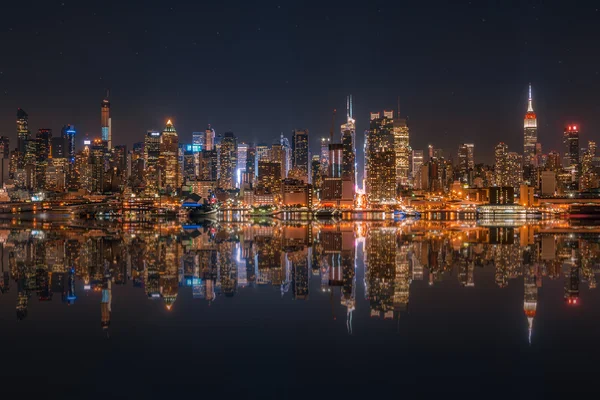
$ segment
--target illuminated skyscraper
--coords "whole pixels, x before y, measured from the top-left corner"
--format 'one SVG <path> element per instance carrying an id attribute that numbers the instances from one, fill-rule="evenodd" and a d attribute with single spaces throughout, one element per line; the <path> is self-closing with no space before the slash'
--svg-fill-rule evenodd
<path id="1" fill-rule="evenodd" d="M 10 156 L 10 141 L 8 137 L 4 136 L 0 136 L 0 157 L 8 159 Z"/>
<path id="2" fill-rule="evenodd" d="M 103 100 L 101 104 L 101 132 L 103 141 L 107 142 L 108 149 L 112 149 L 112 136 L 111 127 L 110 106 L 110 102 L 108 98 L 108 90 L 107 95 Z"/>
<path id="3" fill-rule="evenodd" d="M 564 162 L 564 166 L 567 168 L 577 168 L 580 162 L 579 155 L 579 131 L 577 125 L 570 125 L 565 128 L 563 136 L 563 142 L 565 147 Z"/>
<path id="4" fill-rule="evenodd" d="M 327 174 L 329 170 L 329 149 L 330 139 L 328 138 L 321 138 L 320 162 L 320 169 L 322 172 L 322 174 Z"/>
<path id="5" fill-rule="evenodd" d="M 224 137 L 220 145 L 220 150 L 218 154 L 219 158 L 219 172 L 218 187 L 228 190 L 235 188 L 234 176 L 237 163 L 236 159 L 237 155 L 237 141 L 233 132 L 225 132 Z"/>
<path id="6" fill-rule="evenodd" d="M 500 142 L 495 148 L 494 180 L 496 186 L 506 186 L 508 181 L 508 146 L 504 143 Z"/>
<path id="7" fill-rule="evenodd" d="M 90 153 L 91 187 L 90 188 L 92 193 L 101 193 L 104 191 L 105 183 L 105 156 L 107 152 L 107 142 L 99 138 L 98 138 L 93 140 Z"/>
<path id="8" fill-rule="evenodd" d="M 36 136 L 35 142 L 36 144 L 34 148 L 36 152 L 35 157 L 35 188 L 42 190 L 46 188 L 45 184 L 46 178 L 46 172 L 48 164 L 48 161 L 51 155 L 52 129 L 39 129 Z"/>
<path id="9" fill-rule="evenodd" d="M 205 146 L 205 141 L 206 133 L 204 132 L 193 132 L 192 135 L 192 144 L 197 146 L 201 146 L 199 150 L 203 150 Z"/>
<path id="10" fill-rule="evenodd" d="M 179 189 L 181 185 L 181 176 L 178 157 L 179 153 L 178 140 L 178 135 L 170 119 L 168 121 L 162 133 L 160 150 L 161 180 L 161 189 L 167 190 L 167 193 L 171 193 Z"/>
<path id="11" fill-rule="evenodd" d="M 356 149 L 355 145 L 356 141 L 355 136 L 355 126 L 356 122 L 353 118 L 352 103 L 352 96 L 347 96 L 347 122 L 341 126 L 341 142 L 343 150 L 342 161 L 342 178 L 345 180 L 351 180 L 355 186 L 357 180 L 356 173 Z"/>
<path id="12" fill-rule="evenodd" d="M 302 130 L 294 130 L 292 133 L 292 166 L 302 172 L 302 174 L 308 177 L 309 159 L 309 133 L 307 129 Z"/>
<path id="13" fill-rule="evenodd" d="M 387 116 L 381 118 L 371 119 L 370 126 L 365 142 L 365 171 L 366 175 L 365 179 L 366 185 L 365 189 L 369 202 L 384 203 L 394 202 L 396 198 L 396 164 L 394 147 L 393 120 Z M 385 116 L 390 114 L 386 111 L 384 111 Z"/>
<path id="14" fill-rule="evenodd" d="M 424 159 L 423 150 L 413 150 L 412 153 L 412 178 L 414 179 L 421 170 L 421 166 L 423 165 Z"/>
<path id="15" fill-rule="evenodd" d="M 328 177 L 333 178 L 340 178 L 344 177 L 346 179 L 351 180 L 351 176 L 344 176 L 344 153 L 345 149 L 343 144 L 333 143 L 329 145 L 329 162 L 330 168 L 328 173 Z"/>
<path id="16" fill-rule="evenodd" d="M 459 171 L 461 179 L 464 183 L 470 183 L 469 172 L 474 170 L 474 144 L 460 144 L 458 151 Z"/>
<path id="17" fill-rule="evenodd" d="M 247 143 L 242 142 L 237 144 L 237 155 L 235 177 L 236 187 L 241 187 L 243 180 L 243 176 L 246 171 L 247 158 L 249 146 Z"/>
<path id="18" fill-rule="evenodd" d="M 215 132 L 209 123 L 207 130 L 206 128 L 204 139 L 205 143 L 205 147 L 203 147 L 203 151 L 204 150 L 210 151 L 214 149 L 215 145 Z"/>
<path id="19" fill-rule="evenodd" d="M 537 119 L 532 106 L 532 98 L 531 83 L 529 86 L 528 107 L 524 122 L 524 141 L 523 164 L 525 175 L 526 173 L 525 180 L 530 181 L 533 167 L 536 165 L 536 153 L 535 149 L 538 138 L 537 131 Z"/>
<path id="20" fill-rule="evenodd" d="M 161 133 L 154 131 L 148 131 L 145 137 L 144 148 L 145 170 L 145 185 L 147 194 L 157 194 L 160 186 L 160 167 L 159 163 L 161 146 Z"/>
<path id="21" fill-rule="evenodd" d="M 28 114 L 23 110 L 19 108 L 17 111 L 17 119 L 16 123 L 17 127 L 17 136 L 18 140 L 17 145 L 17 150 L 24 156 L 26 149 L 26 143 L 30 138 L 30 132 L 28 126 Z"/>
<path id="22" fill-rule="evenodd" d="M 394 147 L 396 162 L 396 176 L 397 184 L 404 186 L 408 184 L 411 151 L 409 143 L 409 130 L 406 119 L 400 118 L 399 114 L 393 123 Z"/>

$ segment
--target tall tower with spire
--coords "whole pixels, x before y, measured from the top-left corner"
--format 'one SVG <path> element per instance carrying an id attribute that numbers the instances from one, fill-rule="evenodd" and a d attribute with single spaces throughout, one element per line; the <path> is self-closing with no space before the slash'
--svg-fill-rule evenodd
<path id="1" fill-rule="evenodd" d="M 109 92 L 107 89 L 106 98 L 102 100 L 101 107 L 101 128 L 102 140 L 107 142 L 108 149 L 112 149 L 112 139 L 111 124 L 110 109 Z"/>
<path id="2" fill-rule="evenodd" d="M 530 172 L 536 164 L 535 159 L 536 144 L 538 140 L 537 135 L 537 118 L 532 105 L 532 89 L 531 84 L 529 84 L 528 97 L 528 106 L 524 121 L 524 142 L 523 163 L 525 174 L 525 179 L 529 181 Z"/>
<path id="3" fill-rule="evenodd" d="M 353 118 L 352 103 L 352 95 L 347 96 L 347 119 L 346 123 L 341 125 L 341 142 L 343 147 L 342 160 L 342 177 L 346 180 L 351 180 L 354 186 L 356 183 L 356 150 L 355 145 L 356 141 L 355 136 L 355 130 L 356 122 Z"/>
<path id="4" fill-rule="evenodd" d="M 173 124 L 169 118 L 162 133 L 162 138 L 160 146 L 160 154 L 159 158 L 161 169 L 161 189 L 165 190 L 168 194 L 179 190 L 181 184 L 181 180 L 178 157 L 179 150 L 178 135 Z"/>

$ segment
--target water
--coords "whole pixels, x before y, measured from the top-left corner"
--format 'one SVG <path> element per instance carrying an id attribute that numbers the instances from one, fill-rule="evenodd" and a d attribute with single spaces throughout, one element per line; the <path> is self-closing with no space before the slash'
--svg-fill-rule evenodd
<path id="1" fill-rule="evenodd" d="M 54 223 L 12 222 L 0 227 L 3 278 L 0 310 L 4 391 L 9 394 L 35 393 L 48 397 L 72 398 L 207 396 L 258 398 L 389 397 L 424 398 L 448 395 L 529 398 L 544 398 L 557 393 L 593 392 L 597 372 L 600 302 L 596 281 L 600 258 L 600 228 L 557 221 L 529 224 L 491 222 L 483 227 L 472 221 L 437 221 L 310 223 L 229 223 L 185 229 L 175 224 L 125 226 L 71 227 Z"/>

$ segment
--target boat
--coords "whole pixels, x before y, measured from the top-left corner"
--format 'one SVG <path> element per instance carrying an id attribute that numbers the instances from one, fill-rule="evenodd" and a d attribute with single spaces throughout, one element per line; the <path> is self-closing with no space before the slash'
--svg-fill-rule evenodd
<path id="1" fill-rule="evenodd" d="M 406 206 L 402 206 L 399 208 L 394 210 L 394 217 L 396 218 L 400 218 L 411 217 L 416 218 L 420 217 L 420 213 L 413 208 L 411 207 Z"/>
<path id="2" fill-rule="evenodd" d="M 321 208 L 314 213 L 315 218 L 331 218 L 340 217 L 342 213 L 341 212 L 340 210 L 333 208 Z"/>
<path id="3" fill-rule="evenodd" d="M 523 219 L 541 218 L 543 214 L 539 210 L 522 206 L 517 204 L 493 205 L 488 204 L 477 207 L 476 214 L 478 219 L 504 219 L 525 218 Z"/>
<path id="4" fill-rule="evenodd" d="M 196 203 L 182 203 L 182 209 L 187 209 L 189 218 L 192 220 L 213 219 L 217 217 L 218 209 L 217 207 L 208 203 L 202 203 L 204 204 Z"/>

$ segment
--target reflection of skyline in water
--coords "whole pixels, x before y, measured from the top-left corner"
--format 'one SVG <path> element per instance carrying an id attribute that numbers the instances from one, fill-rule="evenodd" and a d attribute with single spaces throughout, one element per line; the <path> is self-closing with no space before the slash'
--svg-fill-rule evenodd
<path id="1" fill-rule="evenodd" d="M 420 221 L 400 225 L 387 222 L 358 223 L 266 224 L 235 223 L 184 230 L 178 227 L 150 228 L 123 231 L 51 229 L 47 230 L 9 229 L 2 230 L 2 293 L 16 290 L 16 313 L 18 319 L 37 317 L 27 311 L 31 301 L 62 301 L 70 306 L 77 302 L 77 286 L 98 296 L 102 328 L 108 331 L 113 311 L 113 290 L 116 285 L 129 285 L 139 289 L 139 295 L 163 303 L 167 311 L 176 306 L 181 287 L 190 287 L 192 298 L 208 302 L 223 301 L 253 287 L 273 287 L 283 297 L 288 296 L 297 301 L 309 301 L 313 291 L 329 294 L 334 319 L 334 303 L 344 307 L 347 333 L 353 333 L 353 313 L 360 308 L 368 308 L 371 318 L 400 321 L 402 315 L 410 311 L 411 285 L 419 280 L 432 287 L 456 279 L 464 291 L 477 287 L 483 269 L 491 269 L 495 286 L 502 288 L 523 283 L 523 311 L 528 323 L 530 342 L 544 279 L 564 280 L 564 301 L 569 306 L 578 306 L 581 284 L 595 289 L 600 249 L 599 235 L 595 228 L 570 228 L 565 222 L 540 225 L 481 227 L 473 223 Z M 357 298 L 357 286 L 362 295 Z"/>

